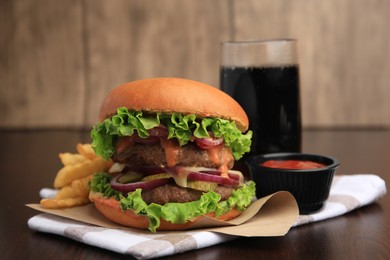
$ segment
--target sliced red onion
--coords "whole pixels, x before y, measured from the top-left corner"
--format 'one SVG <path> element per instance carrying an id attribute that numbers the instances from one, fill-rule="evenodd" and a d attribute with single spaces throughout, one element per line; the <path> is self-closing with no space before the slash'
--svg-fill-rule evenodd
<path id="1" fill-rule="evenodd" d="M 230 172 L 228 174 L 229 178 L 233 179 L 237 181 L 240 181 L 241 180 L 241 176 L 236 174 L 234 174 Z M 219 172 L 215 170 L 216 171 L 200 171 L 198 172 L 212 175 L 220 175 L 220 172 Z"/>
<path id="2" fill-rule="evenodd" d="M 159 126 L 153 128 L 148 130 L 148 131 L 151 137 L 152 136 L 163 137 L 167 137 L 168 135 L 168 129 L 167 127 L 163 125 L 159 125 Z"/>
<path id="3" fill-rule="evenodd" d="M 195 139 L 195 143 L 202 149 L 210 149 L 219 145 L 223 143 L 223 138 L 221 137 L 219 138 L 197 138 Z"/>
<path id="4" fill-rule="evenodd" d="M 236 180 L 229 178 L 225 178 L 218 175 L 215 175 L 198 172 L 190 172 L 188 175 L 188 179 L 191 180 L 203 181 L 216 183 L 228 186 L 238 186 L 239 184 L 240 183 Z"/>
<path id="5" fill-rule="evenodd" d="M 204 173 L 214 175 L 221 175 L 221 172 L 214 168 L 200 167 L 179 167 L 182 168 L 187 168 L 187 171 Z M 240 182 L 240 183 L 243 182 L 244 178 L 242 173 L 240 171 L 234 170 L 228 170 L 228 174 L 229 178 L 233 179 Z M 166 167 L 165 169 L 167 169 Z"/>
<path id="6" fill-rule="evenodd" d="M 172 175 L 175 175 L 184 178 L 188 179 L 193 180 L 203 181 L 216 183 L 228 186 L 238 186 L 241 182 L 241 180 L 239 176 L 238 177 L 233 174 L 229 174 L 229 178 L 222 177 L 218 171 L 209 171 L 207 170 L 203 172 L 193 170 L 197 168 L 175 167 L 165 167 L 165 170 Z M 232 178 L 230 178 L 230 175 L 232 175 Z M 175 176 L 173 176 L 175 179 L 176 180 Z"/>
<path id="7" fill-rule="evenodd" d="M 123 193 L 133 192 L 134 191 L 139 188 L 145 191 L 157 188 L 158 187 L 166 184 L 170 182 L 170 178 L 164 178 L 146 181 L 142 181 L 123 184 L 119 182 L 118 181 L 118 177 L 119 179 L 122 175 L 120 174 L 111 179 L 110 183 L 112 188 Z"/>

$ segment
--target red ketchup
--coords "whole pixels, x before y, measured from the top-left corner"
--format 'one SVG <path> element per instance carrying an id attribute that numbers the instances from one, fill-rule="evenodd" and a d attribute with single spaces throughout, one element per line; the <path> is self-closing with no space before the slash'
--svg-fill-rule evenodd
<path id="1" fill-rule="evenodd" d="M 321 168 L 325 167 L 325 165 L 320 163 L 315 162 L 306 160 L 269 160 L 259 165 L 270 168 L 289 169 L 299 170 L 304 169 L 312 169 Z"/>

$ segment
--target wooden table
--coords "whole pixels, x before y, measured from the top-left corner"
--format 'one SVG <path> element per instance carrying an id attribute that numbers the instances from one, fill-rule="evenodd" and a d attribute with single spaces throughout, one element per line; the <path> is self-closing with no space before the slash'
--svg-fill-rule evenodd
<path id="1" fill-rule="evenodd" d="M 0 161 L 1 169 L 0 178 L 2 185 L 0 189 L 0 253 L 0 259 L 76 259 L 117 259 L 130 257 L 82 244 L 64 237 L 32 231 L 27 227 L 27 220 L 38 213 L 23 204 L 39 201 L 39 190 L 43 187 L 50 187 L 56 172 L 61 166 L 58 156 L 59 152 L 75 152 L 75 145 L 79 142 L 89 142 L 89 131 L 75 130 L 41 130 L 21 131 L 2 130 L 0 134 Z M 222 244 L 199 250 L 173 256 L 174 259 L 292 259 L 390 259 L 390 199 L 387 195 L 376 203 L 354 211 L 341 217 L 293 228 L 283 237 L 241 238 Z M 365 131 L 361 130 L 349 131 L 312 130 L 304 132 L 303 152 L 319 153 L 336 157 L 342 162 L 337 174 L 373 173 L 382 177 L 388 185 L 390 181 L 390 131 L 380 130 Z"/>

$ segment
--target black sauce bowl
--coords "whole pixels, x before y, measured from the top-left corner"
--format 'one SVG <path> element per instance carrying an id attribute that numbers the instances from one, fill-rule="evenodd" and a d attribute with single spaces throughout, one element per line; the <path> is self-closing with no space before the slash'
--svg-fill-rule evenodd
<path id="1" fill-rule="evenodd" d="M 273 153 L 254 156 L 248 159 L 245 163 L 248 165 L 251 178 L 256 184 L 256 196 L 259 198 L 272 194 L 278 191 L 289 191 L 295 198 L 299 207 L 300 214 L 309 214 L 320 210 L 329 196 L 330 189 L 334 175 L 339 164 L 338 160 L 334 158 L 326 156 L 314 154 L 292 153 Z M 268 160 L 289 160 L 310 161 L 323 164 L 325 167 L 310 169 L 292 169 L 272 168 L 260 165 Z"/>

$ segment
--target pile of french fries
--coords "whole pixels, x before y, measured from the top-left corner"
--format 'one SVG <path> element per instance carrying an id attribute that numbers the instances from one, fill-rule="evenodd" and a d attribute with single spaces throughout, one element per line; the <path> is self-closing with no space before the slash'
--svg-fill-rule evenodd
<path id="1" fill-rule="evenodd" d="M 89 182 L 96 172 L 107 171 L 112 165 L 112 161 L 106 161 L 101 157 L 96 155 L 90 144 L 82 144 L 78 143 L 76 147 L 78 153 L 60 153 L 59 156 L 63 166 L 58 172 L 54 180 L 54 188 L 59 190 L 54 198 L 44 199 L 40 200 L 40 205 L 45 208 L 49 208 L 53 209 L 58 208 L 66 208 L 86 204 L 90 202 L 88 198 L 89 194 Z"/>

